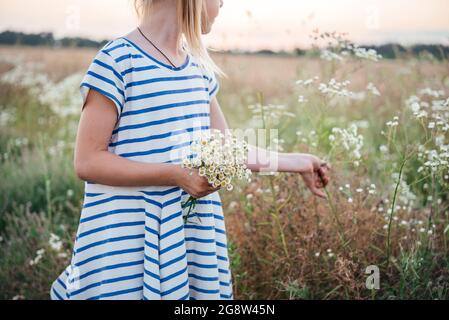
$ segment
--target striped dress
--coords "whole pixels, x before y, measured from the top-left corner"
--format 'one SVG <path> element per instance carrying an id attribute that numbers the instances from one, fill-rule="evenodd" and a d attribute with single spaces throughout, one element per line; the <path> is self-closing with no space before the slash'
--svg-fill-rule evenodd
<path id="1" fill-rule="evenodd" d="M 50 288 L 51 299 L 118 299 L 123 300 L 154 299 L 187 300 L 204 299 L 233 299 L 231 276 L 227 247 L 227 238 L 221 200 L 217 191 L 200 199 L 185 225 L 183 217 L 188 211 L 180 205 L 190 196 L 178 186 L 144 186 L 130 187 L 110 186 L 86 181 L 84 200 L 70 264 L 61 272 Z M 189 151 L 189 145 L 201 131 L 210 129 L 210 100 L 218 92 L 219 84 L 215 75 L 201 70 L 193 55 L 188 54 L 184 63 L 178 67 L 172 67 L 151 56 L 127 38 L 119 38 L 110 42 L 98 52 L 87 72 L 80 87 L 84 102 L 90 89 L 96 90 L 113 101 L 118 112 L 118 118 L 110 139 L 108 151 L 130 160 L 148 163 L 167 163 L 180 164 L 182 159 Z"/>

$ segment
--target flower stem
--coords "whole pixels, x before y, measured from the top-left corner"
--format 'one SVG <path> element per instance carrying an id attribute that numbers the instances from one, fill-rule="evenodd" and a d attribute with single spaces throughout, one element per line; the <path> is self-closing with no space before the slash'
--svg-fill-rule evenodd
<path id="1" fill-rule="evenodd" d="M 182 204 L 182 208 L 189 206 L 189 208 L 188 212 L 186 216 L 184 216 L 184 223 L 186 223 L 191 211 L 195 208 L 197 201 L 197 199 L 192 196 L 190 196 L 186 203 Z M 201 223 L 201 221 L 200 217 L 198 217 L 200 221 Z"/>
<path id="2" fill-rule="evenodd" d="M 402 162 L 400 167 L 398 179 L 396 184 L 395 189 L 393 196 L 390 212 L 388 224 L 387 234 L 386 245 L 387 249 L 386 262 L 388 268 L 388 266 L 390 261 L 391 251 L 391 229 L 394 213 L 395 206 L 397 197 L 398 191 L 400 184 L 404 167 L 407 161 L 406 157 Z"/>
<path id="3" fill-rule="evenodd" d="M 329 206 L 334 217 L 337 227 L 337 231 L 341 242 L 344 249 L 345 249 L 349 242 L 346 241 L 344 234 L 344 229 L 338 217 L 338 215 L 330 194 L 327 189 L 328 188 L 324 188 L 324 190 L 326 194 Z"/>

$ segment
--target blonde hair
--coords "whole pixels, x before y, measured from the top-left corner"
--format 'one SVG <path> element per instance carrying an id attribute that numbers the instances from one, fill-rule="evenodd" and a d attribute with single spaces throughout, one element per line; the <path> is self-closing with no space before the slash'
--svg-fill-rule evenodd
<path id="1" fill-rule="evenodd" d="M 202 41 L 202 28 L 207 21 L 208 18 L 204 0 L 177 0 L 177 15 L 179 30 L 181 34 L 181 40 L 186 44 L 186 48 L 192 56 L 196 58 L 199 64 L 200 68 L 209 73 L 215 73 L 220 76 L 227 77 L 227 76 L 215 63 L 211 58 L 207 50 L 218 51 L 211 48 L 207 48 Z M 134 6 L 138 16 L 141 19 L 151 12 L 151 7 L 153 0 L 134 0 Z"/>

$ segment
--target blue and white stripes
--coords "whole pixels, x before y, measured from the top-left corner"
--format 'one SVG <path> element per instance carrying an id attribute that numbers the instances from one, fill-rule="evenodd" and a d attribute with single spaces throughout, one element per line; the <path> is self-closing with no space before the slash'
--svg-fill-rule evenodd
<path id="1" fill-rule="evenodd" d="M 178 163 L 188 149 L 189 143 L 201 130 L 208 130 L 210 125 L 210 101 L 217 93 L 219 89 L 219 83 L 215 75 L 203 71 L 193 56 L 188 54 L 184 63 L 178 67 L 173 67 L 151 56 L 140 48 L 136 43 L 124 38 L 119 38 L 107 44 L 95 57 L 81 85 L 82 96 L 85 102 L 89 89 L 93 89 L 103 94 L 114 102 L 117 110 L 118 120 L 112 134 L 109 146 L 109 151 L 132 160 L 153 163 Z M 115 187 L 97 185 L 93 183 L 86 183 L 86 192 L 103 192 L 123 189 Z M 127 189 L 135 191 L 146 189 L 144 187 Z"/>
<path id="2" fill-rule="evenodd" d="M 181 202 L 186 201 L 189 195 L 177 186 L 156 186 L 122 187 L 104 185 L 93 182 L 85 182 L 86 191 L 71 263 L 54 282 L 51 289 L 51 299 L 232 299 L 232 286 L 227 247 L 227 240 L 221 201 L 218 191 L 202 198 L 196 206 L 196 213 L 190 217 L 195 224 L 184 225 Z M 124 38 L 119 38 L 109 43 L 97 53 L 80 87 L 84 101 L 90 89 L 96 90 L 111 100 L 116 107 L 118 117 L 108 148 L 110 152 L 129 159 L 149 163 L 179 163 L 196 134 L 210 128 L 210 101 L 220 87 L 215 75 L 203 74 L 193 57 L 189 54 L 181 66 L 174 68 L 149 55 L 134 43 Z"/>

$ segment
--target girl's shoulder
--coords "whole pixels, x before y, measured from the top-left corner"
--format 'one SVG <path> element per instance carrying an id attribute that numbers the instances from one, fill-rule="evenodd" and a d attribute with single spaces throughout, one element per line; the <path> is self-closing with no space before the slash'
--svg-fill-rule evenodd
<path id="1" fill-rule="evenodd" d="M 123 82 L 126 82 L 126 75 L 132 71 L 136 65 L 141 63 L 137 61 L 144 58 L 125 38 L 121 37 L 112 40 L 107 43 L 101 48 L 98 51 L 92 61 L 90 68 L 95 69 L 101 68 L 110 70 L 115 76 Z"/>
<path id="2" fill-rule="evenodd" d="M 83 100 L 83 106 L 86 101 L 89 90 L 93 89 L 110 99 L 116 105 L 119 117 L 123 109 L 125 102 L 125 93 L 127 81 L 125 75 L 130 63 L 128 58 L 133 55 L 132 50 L 122 38 L 118 38 L 108 42 L 97 52 L 86 72 L 80 85 L 81 92 Z"/>
<path id="3" fill-rule="evenodd" d="M 117 38 L 112 40 L 107 43 L 99 50 L 98 55 L 106 55 L 110 57 L 118 64 L 123 61 L 127 60 L 126 58 L 134 56 L 135 51 L 131 45 L 123 38 Z"/>

